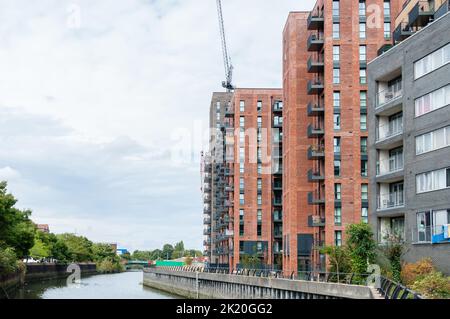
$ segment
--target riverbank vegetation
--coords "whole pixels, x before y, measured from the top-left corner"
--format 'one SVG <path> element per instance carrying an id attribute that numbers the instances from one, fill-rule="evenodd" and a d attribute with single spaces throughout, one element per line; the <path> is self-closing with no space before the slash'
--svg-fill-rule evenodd
<path id="1" fill-rule="evenodd" d="M 406 263 L 402 261 L 403 254 L 406 250 L 406 246 L 401 237 L 393 235 L 385 238 L 385 242 L 379 246 L 374 239 L 374 234 L 370 226 L 366 224 L 355 224 L 347 227 L 346 232 L 347 238 L 345 246 L 339 247 L 332 246 L 324 248 L 320 251 L 328 256 L 330 272 L 343 274 L 348 273 L 355 273 L 357 281 L 364 282 L 364 276 L 358 276 L 358 274 L 367 274 L 369 266 L 375 264 L 381 266 L 381 274 L 395 282 L 400 283 L 417 292 L 426 298 L 450 298 L 450 278 L 437 271 L 434 266 L 431 259 L 425 259 L 413 264 Z"/>
<path id="2" fill-rule="evenodd" d="M 168 244 L 163 245 L 162 249 L 159 249 L 147 251 L 141 251 L 137 250 L 131 255 L 131 259 L 136 260 L 152 261 L 165 260 L 169 260 L 178 259 L 184 257 L 190 258 L 201 257 L 203 256 L 203 253 L 200 251 L 192 249 L 185 249 L 184 242 L 180 241 L 174 245 Z"/>
<path id="3" fill-rule="evenodd" d="M 49 261 L 61 263 L 75 263 L 92 262 L 96 263 L 99 271 L 106 273 L 123 271 L 124 267 L 121 262 L 121 258 L 117 255 L 115 250 L 111 245 L 107 244 L 94 243 L 85 237 L 72 234 L 59 234 L 47 233 L 37 230 L 36 225 L 31 221 L 31 210 L 20 210 L 15 207 L 17 200 L 12 194 L 7 193 L 7 182 L 0 182 L 0 274 L 8 274 L 24 268 L 22 261 L 30 258 L 40 261 Z"/>

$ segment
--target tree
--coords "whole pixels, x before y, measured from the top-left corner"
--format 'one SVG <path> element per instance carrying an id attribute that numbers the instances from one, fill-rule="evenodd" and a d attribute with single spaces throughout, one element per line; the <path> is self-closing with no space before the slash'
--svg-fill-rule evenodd
<path id="1" fill-rule="evenodd" d="M 339 273 L 348 273 L 350 269 L 350 263 L 348 251 L 345 247 L 334 246 L 330 246 L 322 249 L 321 253 L 328 255 L 330 266 L 330 272 L 337 273 L 337 279 L 339 283 L 340 277 Z"/>
<path id="2" fill-rule="evenodd" d="M 73 234 L 62 234 L 57 236 L 59 240 L 65 243 L 69 251 L 70 261 L 77 262 L 86 262 L 93 261 L 93 257 L 92 247 L 93 243 L 86 238 L 81 236 L 77 236 Z"/>
<path id="3" fill-rule="evenodd" d="M 171 261 L 174 250 L 173 246 L 169 244 L 165 244 L 163 247 L 162 254 L 162 258 L 164 258 Z"/>
<path id="4" fill-rule="evenodd" d="M 51 251 L 50 247 L 44 243 L 41 239 L 36 236 L 34 244 L 30 251 L 30 256 L 34 259 L 38 260 L 43 259 L 50 257 Z"/>
<path id="5" fill-rule="evenodd" d="M 401 276 L 402 267 L 401 260 L 405 247 L 402 237 L 393 234 L 386 236 L 386 244 L 380 248 L 386 257 L 389 261 L 390 265 L 390 269 L 392 274 L 392 279 L 397 282 L 401 282 L 402 279 Z"/>
<path id="6" fill-rule="evenodd" d="M 12 194 L 7 193 L 7 182 L 0 182 L 0 243 L 3 243 L 3 246 L 12 248 L 18 258 L 23 258 L 29 255 L 29 251 L 34 245 L 34 240 L 36 228 L 30 219 L 31 211 L 27 210 L 20 210 L 15 208 L 17 201 Z"/>
<path id="7" fill-rule="evenodd" d="M 353 273 L 357 275 L 357 280 L 362 279 L 359 275 L 367 273 L 367 269 L 369 265 L 374 263 L 376 255 L 376 244 L 374 240 L 374 235 L 372 230 L 369 225 L 364 223 L 358 224 L 353 224 L 348 227 L 346 231 L 347 237 L 347 248 L 349 253 L 350 261 L 350 266 Z"/>
<path id="8" fill-rule="evenodd" d="M 153 260 L 154 261 L 163 259 L 165 255 L 164 255 L 163 251 L 159 250 L 160 249 L 155 249 L 157 250 L 152 251 L 151 255 L 150 260 Z"/>
<path id="9" fill-rule="evenodd" d="M 113 259 L 117 256 L 116 252 L 111 245 L 107 244 L 99 243 L 93 243 L 92 246 L 93 261 L 97 262 L 108 258 Z"/>

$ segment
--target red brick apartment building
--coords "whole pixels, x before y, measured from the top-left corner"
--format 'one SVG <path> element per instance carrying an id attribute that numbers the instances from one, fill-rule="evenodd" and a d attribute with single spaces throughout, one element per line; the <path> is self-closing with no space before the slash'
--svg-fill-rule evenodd
<path id="1" fill-rule="evenodd" d="M 283 270 L 290 272 L 316 270 L 325 270 L 325 257 L 320 254 L 320 248 L 326 245 L 342 245 L 345 241 L 345 229 L 347 225 L 363 221 L 368 222 L 367 109 L 367 62 L 376 57 L 380 48 L 391 43 L 393 21 L 400 8 L 400 1 L 374 0 L 361 1 L 347 0 L 319 0 L 311 12 L 290 12 L 283 34 L 283 84 L 284 120 L 283 161 L 285 166 L 283 180 L 283 238 L 284 242 L 283 257 Z"/>
<path id="2" fill-rule="evenodd" d="M 283 33 L 283 90 L 239 89 L 229 95 L 229 102 L 221 112 L 212 98 L 226 137 L 220 143 L 227 161 L 216 169 L 224 171 L 223 180 L 225 184 L 223 207 L 212 208 L 211 264 L 232 268 L 239 266 L 242 259 L 256 251 L 263 265 L 281 267 L 286 273 L 326 269 L 326 260 L 319 250 L 325 246 L 345 244 L 345 227 L 353 223 L 368 222 L 368 186 L 367 125 L 367 63 L 392 44 L 394 22 L 403 4 L 403 0 L 319 0 L 309 12 L 290 12 Z M 247 132 L 258 127 L 258 122 L 264 128 L 274 129 L 283 124 L 281 152 L 274 157 L 281 168 L 273 167 L 271 174 L 264 174 L 265 165 L 247 161 L 260 151 L 263 157 L 269 141 L 255 148 L 246 135 L 243 148 L 239 142 L 243 140 L 241 126 Z M 283 111 L 274 110 L 277 101 L 284 101 Z M 218 220 L 219 227 L 214 227 L 214 215 Z M 272 154 L 272 146 L 267 153 Z"/>
<path id="3" fill-rule="evenodd" d="M 281 268 L 282 230 L 282 173 L 281 154 L 283 107 L 281 89 L 237 89 L 232 93 L 214 93 L 211 105 L 211 123 L 212 137 L 210 145 L 210 153 L 204 156 L 204 188 L 212 191 L 209 193 L 205 192 L 205 254 L 210 257 L 210 264 L 219 267 L 233 268 L 242 267 L 248 258 L 259 259 L 260 267 Z"/>

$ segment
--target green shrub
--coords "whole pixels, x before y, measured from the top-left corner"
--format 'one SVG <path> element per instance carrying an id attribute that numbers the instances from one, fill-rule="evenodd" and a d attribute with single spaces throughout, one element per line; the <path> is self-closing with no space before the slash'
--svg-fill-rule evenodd
<path id="1" fill-rule="evenodd" d="M 124 266 L 117 260 L 111 258 L 107 258 L 97 263 L 97 271 L 101 273 L 113 273 L 120 272 L 124 271 Z"/>
<path id="2" fill-rule="evenodd" d="M 6 274 L 14 272 L 19 269 L 20 266 L 18 260 L 17 262 L 17 257 L 14 251 L 14 249 L 10 248 L 1 248 L 0 246 L 0 274 Z"/>
<path id="3" fill-rule="evenodd" d="M 432 262 L 431 258 L 427 258 L 419 261 L 415 263 L 407 263 L 403 265 L 401 275 L 402 282 L 407 286 L 411 286 L 417 281 L 425 276 L 430 273 L 435 272 L 435 269 Z"/>
<path id="4" fill-rule="evenodd" d="M 440 272 L 433 271 L 427 274 L 419 279 L 412 285 L 412 289 L 418 292 L 427 298 L 434 299 L 445 299 L 450 298 L 450 277 L 446 277 Z"/>

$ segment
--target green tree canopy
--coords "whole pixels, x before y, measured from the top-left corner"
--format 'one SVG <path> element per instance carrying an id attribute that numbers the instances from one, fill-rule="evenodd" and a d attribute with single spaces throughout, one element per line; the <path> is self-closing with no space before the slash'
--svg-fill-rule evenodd
<path id="1" fill-rule="evenodd" d="M 18 258 L 23 258 L 29 255 L 29 251 L 34 245 L 34 240 L 36 228 L 30 219 L 31 211 L 27 210 L 20 210 L 14 207 L 16 205 L 17 201 L 12 194 L 7 193 L 7 182 L 0 182 L 0 245 L 13 248 Z"/>
<path id="2" fill-rule="evenodd" d="M 352 272 L 356 274 L 365 274 L 367 271 L 368 265 L 375 263 L 376 251 L 376 243 L 374 240 L 374 235 L 370 225 L 363 223 L 359 224 L 353 224 L 348 227 L 346 231 L 347 237 L 347 244 L 350 258 L 351 268 Z"/>
<path id="3" fill-rule="evenodd" d="M 67 233 L 65 234 L 57 235 L 57 238 L 63 242 L 67 246 L 70 258 L 69 262 L 70 261 L 77 262 L 86 262 L 94 260 L 94 255 L 92 249 L 93 244 L 90 240 L 85 237 Z"/>

